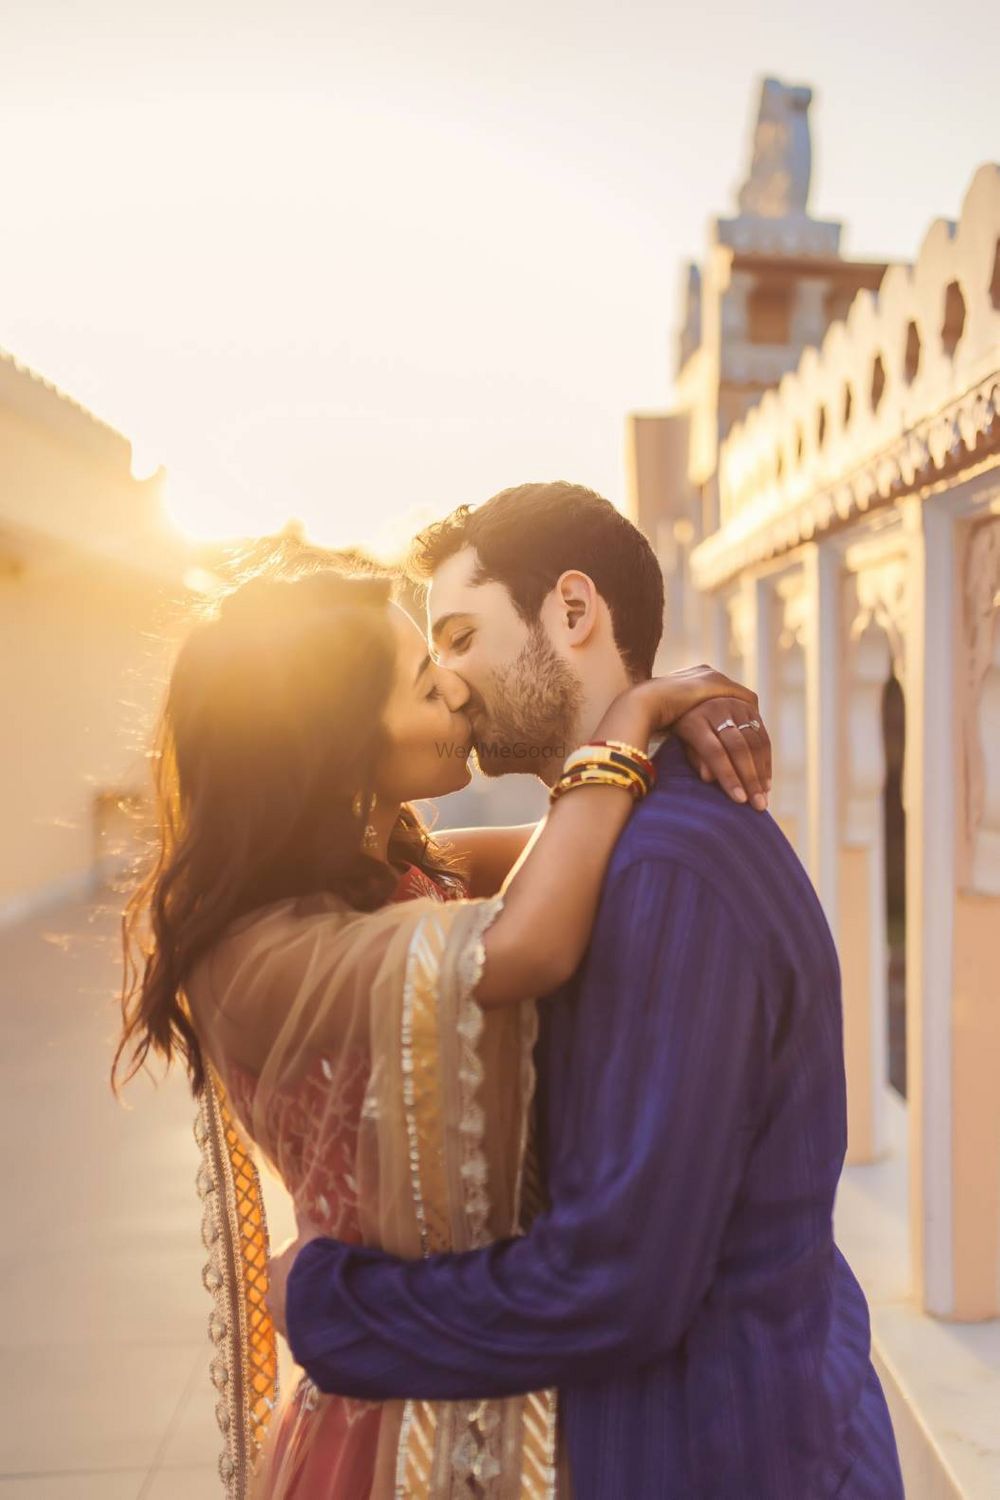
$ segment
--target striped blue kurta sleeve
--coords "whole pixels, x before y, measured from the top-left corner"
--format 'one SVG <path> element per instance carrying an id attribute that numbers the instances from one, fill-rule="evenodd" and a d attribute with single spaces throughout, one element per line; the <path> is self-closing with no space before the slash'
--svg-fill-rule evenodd
<path id="1" fill-rule="evenodd" d="M 299 1253 L 288 1284 L 287 1321 L 293 1355 L 322 1390 L 360 1397 L 476 1398 L 600 1381 L 666 1355 L 680 1344 L 710 1289 L 754 1133 L 760 1125 L 769 1046 L 758 955 L 742 923 L 708 878 L 673 860 L 646 857 L 625 866 L 608 882 L 575 1002 L 587 1014 L 587 1042 L 572 1060 L 573 1093 L 547 1099 L 548 1108 L 573 1112 L 560 1120 L 557 1147 L 547 1162 L 552 1204 L 525 1235 L 479 1251 L 406 1263 L 374 1250 L 317 1239 Z"/>

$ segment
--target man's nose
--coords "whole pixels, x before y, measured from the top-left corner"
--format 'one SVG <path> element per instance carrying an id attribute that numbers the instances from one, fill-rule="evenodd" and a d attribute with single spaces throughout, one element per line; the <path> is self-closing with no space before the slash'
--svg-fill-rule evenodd
<path id="1" fill-rule="evenodd" d="M 451 712 L 459 712 L 467 703 L 470 696 L 470 691 L 467 683 L 458 674 L 443 667 L 438 667 L 439 688 L 448 707 Z"/>

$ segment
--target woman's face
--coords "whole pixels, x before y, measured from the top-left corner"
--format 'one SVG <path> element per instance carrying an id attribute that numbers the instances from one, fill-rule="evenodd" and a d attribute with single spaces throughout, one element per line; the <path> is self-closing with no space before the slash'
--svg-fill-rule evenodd
<path id="1" fill-rule="evenodd" d="M 390 606 L 390 617 L 396 640 L 396 670 L 393 688 L 382 721 L 390 744 L 380 759 L 375 788 L 380 801 L 395 803 L 441 795 L 464 787 L 472 777 L 467 763 L 471 748 L 470 725 L 462 709 L 468 698 L 468 688 L 461 678 L 431 661 L 423 634 L 404 610 L 394 604 Z"/>

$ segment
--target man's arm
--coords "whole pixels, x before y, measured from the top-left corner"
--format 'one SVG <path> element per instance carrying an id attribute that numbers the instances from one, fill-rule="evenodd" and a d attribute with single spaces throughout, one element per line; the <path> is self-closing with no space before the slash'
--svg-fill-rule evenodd
<path id="1" fill-rule="evenodd" d="M 575 1080 L 572 1158 L 553 1164 L 558 1198 L 525 1236 L 465 1254 L 405 1263 L 380 1252 L 317 1239 L 301 1250 L 288 1280 L 287 1321 L 292 1352 L 322 1390 L 364 1397 L 476 1398 L 586 1382 L 647 1361 L 677 1345 L 710 1284 L 720 1243 L 741 1177 L 764 1073 L 763 1019 L 754 957 L 726 904 L 703 878 L 670 862 L 645 861 L 625 870 L 606 891 L 581 997 L 580 1027 L 586 1026 Z"/>

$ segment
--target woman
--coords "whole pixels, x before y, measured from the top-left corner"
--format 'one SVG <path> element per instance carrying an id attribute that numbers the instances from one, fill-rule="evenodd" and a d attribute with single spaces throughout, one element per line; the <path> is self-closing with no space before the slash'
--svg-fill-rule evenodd
<path id="1" fill-rule="evenodd" d="M 183 1058 L 200 1105 L 209 1286 L 217 1300 L 210 1331 L 220 1351 L 213 1365 L 226 1444 L 221 1471 L 231 1495 L 303 1500 L 474 1493 L 493 1496 L 554 1493 L 555 1402 L 550 1392 L 501 1402 L 369 1404 L 322 1395 L 302 1382 L 257 1456 L 277 1393 L 274 1336 L 265 1308 L 267 1239 L 247 1135 L 273 1163 L 293 1198 L 298 1218 L 325 1233 L 414 1256 L 481 1245 L 522 1228 L 535 1018 L 532 1000 L 568 980 L 584 954 L 607 862 L 636 797 L 648 789 L 652 769 L 642 753 L 655 731 L 712 698 L 711 721 L 753 696 L 716 675 L 658 679 L 632 687 L 611 706 L 589 747 L 569 757 L 550 815 L 539 829 L 463 830 L 431 839 L 407 803 L 456 789 L 469 779 L 463 684 L 429 660 L 420 631 L 390 599 L 388 582 L 317 570 L 296 577 L 260 576 L 239 588 L 185 641 L 172 674 L 157 755 L 162 826 L 158 863 L 125 914 L 127 967 L 118 1066 L 128 1057 L 130 1076 L 151 1052 Z"/>

